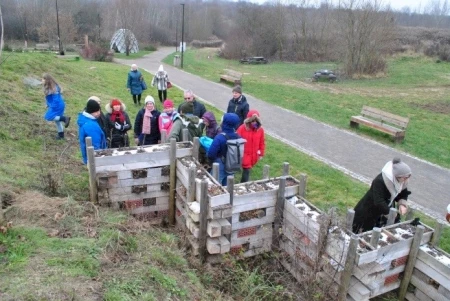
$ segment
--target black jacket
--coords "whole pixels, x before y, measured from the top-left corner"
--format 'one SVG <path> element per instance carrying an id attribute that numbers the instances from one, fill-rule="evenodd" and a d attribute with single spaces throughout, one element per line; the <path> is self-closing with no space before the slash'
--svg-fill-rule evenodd
<path id="1" fill-rule="evenodd" d="M 242 124 L 244 123 L 244 121 L 247 117 L 247 115 L 249 111 L 249 104 L 248 104 L 245 96 L 243 95 L 242 95 L 237 99 L 232 98 L 229 102 L 227 110 L 227 113 L 233 113 L 237 114 L 240 120 L 238 127 Z"/>
<path id="2" fill-rule="evenodd" d="M 205 105 L 201 103 L 195 99 L 194 99 L 193 103 L 194 107 L 193 114 L 194 115 L 200 118 L 202 118 L 204 113 L 206 112 L 206 110 Z M 181 103 L 178 107 L 177 112 L 180 113 L 180 109 L 183 103 Z"/>
<path id="3" fill-rule="evenodd" d="M 156 109 L 151 112 L 152 116 L 150 122 L 151 129 L 150 130 L 150 134 L 145 134 L 147 135 L 142 134 L 142 130 L 145 111 L 144 107 L 137 113 L 135 121 L 134 130 L 134 137 L 140 139 L 140 145 L 150 145 L 157 144 L 161 140 L 161 136 L 159 126 L 158 120 L 161 113 Z"/>
<path id="4" fill-rule="evenodd" d="M 371 230 L 377 225 L 379 219 L 385 215 L 389 214 L 390 209 L 389 205 L 391 197 L 391 194 L 385 184 L 383 179 L 382 172 L 373 180 L 370 188 L 354 208 L 355 214 L 353 225 L 353 232 L 357 233 L 361 231 L 364 232 Z M 395 207 L 395 203 L 402 199 L 407 200 L 408 195 L 412 193 L 405 188 L 397 195 L 392 204 L 391 207 Z"/>

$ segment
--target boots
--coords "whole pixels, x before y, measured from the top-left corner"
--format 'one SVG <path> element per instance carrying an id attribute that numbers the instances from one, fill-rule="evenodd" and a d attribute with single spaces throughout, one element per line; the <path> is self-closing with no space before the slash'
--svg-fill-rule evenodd
<path id="1" fill-rule="evenodd" d="M 64 140 L 64 132 L 58 132 L 58 135 L 56 136 L 56 140 Z"/>
<path id="2" fill-rule="evenodd" d="M 65 116 L 60 116 L 60 119 L 59 120 L 63 122 L 64 122 L 65 126 L 66 129 L 68 127 L 70 123 L 71 117 Z"/>

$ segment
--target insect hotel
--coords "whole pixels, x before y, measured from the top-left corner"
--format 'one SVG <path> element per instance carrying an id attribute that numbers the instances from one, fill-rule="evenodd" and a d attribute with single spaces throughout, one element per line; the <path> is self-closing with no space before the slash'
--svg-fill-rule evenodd
<path id="1" fill-rule="evenodd" d="M 198 137 L 192 142 L 174 142 L 150 146 L 94 151 L 87 138 L 90 197 L 93 202 L 127 211 L 136 217 L 156 220 L 165 219 L 184 230 L 188 239 L 192 253 L 200 257 L 203 262 L 219 262 L 225 254 L 239 258 L 251 257 L 266 252 L 276 252 L 285 268 L 300 282 L 305 272 L 315 274 L 330 286 L 328 292 L 330 299 L 364 301 L 398 288 L 399 300 L 450 300 L 450 256 L 436 247 L 439 240 L 442 223 L 435 230 L 423 224 L 413 225 L 411 220 L 398 224 L 393 224 L 393 217 L 388 220 L 389 226 L 356 235 L 351 232 L 354 212 L 349 210 L 346 222 L 339 224 L 339 219 L 332 209 L 326 214 L 306 200 L 306 174 L 297 179 L 289 175 L 289 164 L 284 162 L 282 176 L 269 177 L 269 166 L 264 166 L 263 179 L 247 183 L 235 184 L 231 175 L 225 188 L 218 183 L 218 164 L 214 165 L 210 175 L 198 161 L 199 147 Z M 413 286 L 413 290 L 407 290 L 409 283 Z"/>

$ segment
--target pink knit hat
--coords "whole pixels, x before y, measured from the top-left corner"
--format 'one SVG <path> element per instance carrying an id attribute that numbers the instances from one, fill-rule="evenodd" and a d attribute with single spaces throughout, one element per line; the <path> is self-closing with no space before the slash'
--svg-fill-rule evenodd
<path id="1" fill-rule="evenodd" d="M 163 104 L 163 106 L 165 109 L 169 108 L 173 108 L 174 106 L 174 104 L 172 100 L 168 99 L 166 99 Z"/>

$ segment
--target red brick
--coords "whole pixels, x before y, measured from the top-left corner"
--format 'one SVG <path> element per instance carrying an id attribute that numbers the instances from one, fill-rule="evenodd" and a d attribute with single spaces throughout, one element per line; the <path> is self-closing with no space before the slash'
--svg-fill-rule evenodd
<path id="1" fill-rule="evenodd" d="M 134 214 L 134 217 L 137 219 L 146 221 L 144 220 L 150 220 L 156 217 L 156 216 L 155 212 L 148 212 L 144 213 Z"/>
<path id="2" fill-rule="evenodd" d="M 249 236 L 256 234 L 257 227 L 255 226 L 253 227 L 251 227 L 238 230 L 237 236 L 238 238 L 242 237 Z"/>
<path id="3" fill-rule="evenodd" d="M 406 256 L 395 259 L 391 262 L 391 266 L 394 267 L 399 267 L 397 266 L 405 265 L 408 259 L 408 255 L 406 255 Z"/>
<path id="4" fill-rule="evenodd" d="M 239 245 L 237 246 L 231 247 L 229 253 L 232 255 L 239 255 L 242 249 L 243 249 L 242 246 L 243 245 Z"/>
<path id="5" fill-rule="evenodd" d="M 110 185 L 114 185 L 118 183 L 118 177 L 116 176 L 112 176 L 114 177 L 109 177 L 108 180 L 108 184 Z"/>
<path id="6" fill-rule="evenodd" d="M 385 278 L 385 280 L 384 285 L 386 286 L 390 284 L 394 283 L 399 279 L 399 275 L 401 274 L 397 273 L 399 274 L 392 275 Z"/>
<path id="7" fill-rule="evenodd" d="M 141 199 L 137 199 L 139 200 L 129 200 L 125 201 L 125 209 L 127 210 L 131 210 L 136 208 L 144 206 L 143 205 L 143 200 Z"/>
<path id="8" fill-rule="evenodd" d="M 176 214 L 178 217 L 182 215 L 181 211 L 177 209 L 176 210 Z"/>
<path id="9" fill-rule="evenodd" d="M 161 210 L 163 211 L 158 211 L 157 214 L 158 217 L 168 216 L 169 212 L 168 210 Z"/>

